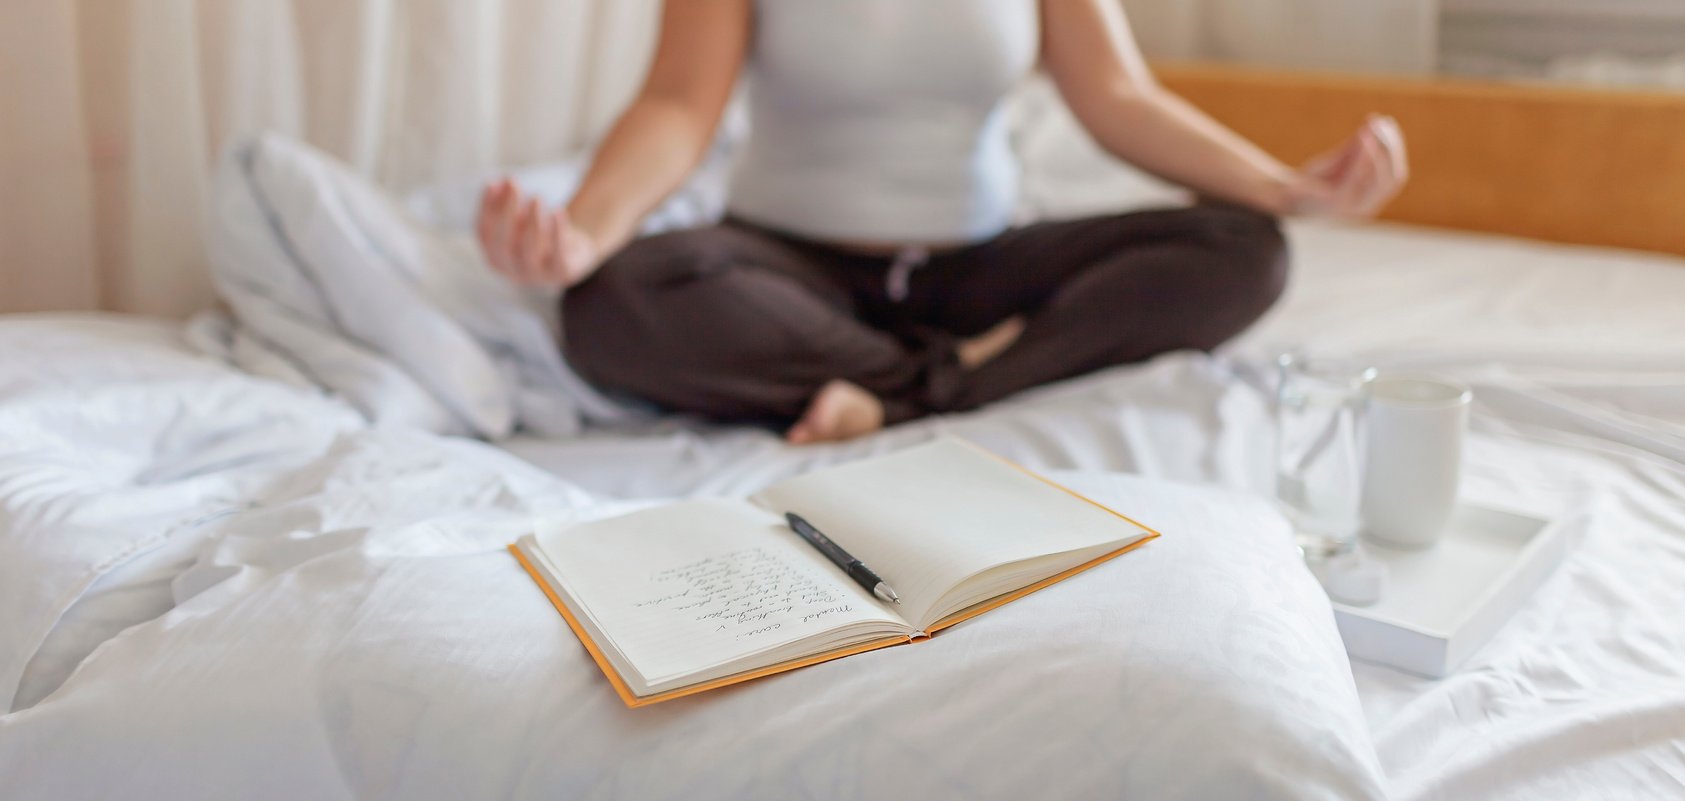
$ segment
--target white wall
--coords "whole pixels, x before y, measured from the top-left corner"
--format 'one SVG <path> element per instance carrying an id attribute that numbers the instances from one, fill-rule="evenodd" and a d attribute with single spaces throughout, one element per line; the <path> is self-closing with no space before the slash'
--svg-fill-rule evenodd
<path id="1" fill-rule="evenodd" d="M 1685 0 L 1443 0 L 1440 67 L 1447 72 L 1500 77 L 1525 77 L 1611 84 L 1640 84 L 1685 88 Z"/>
<path id="2" fill-rule="evenodd" d="M 1438 0 L 1123 0 L 1148 55 L 1165 58 L 1218 60 L 1293 68 L 1418 73 L 1433 71 L 1437 60 Z"/>

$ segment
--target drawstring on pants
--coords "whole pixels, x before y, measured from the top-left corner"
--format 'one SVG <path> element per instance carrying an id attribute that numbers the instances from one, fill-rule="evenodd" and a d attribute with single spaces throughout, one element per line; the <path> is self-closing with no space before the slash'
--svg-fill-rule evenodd
<path id="1" fill-rule="evenodd" d="M 913 272 L 925 266 L 929 260 L 929 250 L 921 246 L 907 246 L 898 250 L 885 276 L 885 288 L 888 298 L 897 303 L 905 301 L 910 291 L 910 279 Z"/>

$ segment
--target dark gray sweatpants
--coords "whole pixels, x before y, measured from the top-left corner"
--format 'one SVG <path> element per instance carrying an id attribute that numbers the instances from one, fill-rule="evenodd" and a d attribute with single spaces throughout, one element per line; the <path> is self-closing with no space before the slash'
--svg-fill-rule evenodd
<path id="1" fill-rule="evenodd" d="M 711 227 L 635 240 L 563 297 L 563 352 L 582 377 L 605 389 L 642 398 L 668 409 L 722 420 L 784 425 L 794 421 L 824 382 L 841 378 L 862 386 L 884 401 L 889 424 L 929 414 L 970 409 L 1030 387 L 1183 348 L 1210 350 L 1242 331 L 1264 313 L 1283 291 L 1287 273 L 1285 244 L 1273 218 L 1230 206 L 1203 205 L 1025 226 L 975 245 L 918 257 L 861 256 L 733 220 Z M 974 371 L 960 367 L 954 344 L 1014 315 L 1025 315 L 1028 324 L 1019 341 Z"/>

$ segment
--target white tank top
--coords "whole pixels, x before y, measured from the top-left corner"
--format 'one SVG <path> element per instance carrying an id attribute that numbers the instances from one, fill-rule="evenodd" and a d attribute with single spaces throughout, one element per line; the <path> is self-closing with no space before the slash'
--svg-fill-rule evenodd
<path id="1" fill-rule="evenodd" d="M 750 132 L 736 166 L 730 204 L 733 214 L 771 228 L 818 240 L 932 244 L 978 241 L 996 235 L 1010 224 L 1017 200 L 1018 165 L 1009 140 L 1004 104 L 1007 93 L 1033 68 L 1038 56 L 1039 24 L 1036 0 L 758 0 L 748 64 Z"/>

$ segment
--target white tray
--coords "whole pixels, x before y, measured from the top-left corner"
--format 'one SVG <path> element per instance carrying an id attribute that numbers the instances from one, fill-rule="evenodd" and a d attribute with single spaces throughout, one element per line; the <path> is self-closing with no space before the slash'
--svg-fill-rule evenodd
<path id="1" fill-rule="evenodd" d="M 1567 527 L 1524 513 L 1466 504 L 1458 509 L 1439 543 L 1424 550 L 1395 549 L 1365 538 L 1362 544 L 1369 556 L 1385 564 L 1389 573 L 1383 595 L 1377 603 L 1363 607 L 1334 603 L 1336 622 L 1350 656 L 1438 679 L 1456 668 L 1494 634 L 1562 560 L 1568 547 Z"/>

